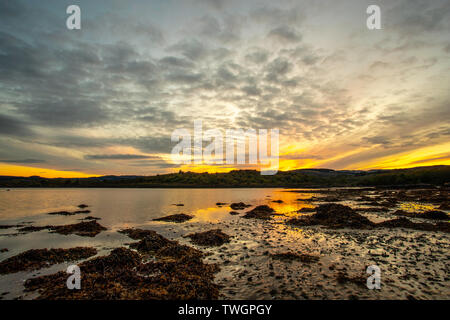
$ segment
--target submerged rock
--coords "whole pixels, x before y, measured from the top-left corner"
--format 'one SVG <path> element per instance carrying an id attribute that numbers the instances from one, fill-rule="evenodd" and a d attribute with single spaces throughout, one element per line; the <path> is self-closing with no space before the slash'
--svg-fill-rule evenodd
<path id="1" fill-rule="evenodd" d="M 225 243 L 230 242 L 230 236 L 222 232 L 221 229 L 215 229 L 209 231 L 191 234 L 186 235 L 185 237 L 189 237 L 192 241 L 195 244 L 203 246 L 219 246 Z"/>
<path id="2" fill-rule="evenodd" d="M 79 211 L 75 211 L 72 213 L 77 214 L 86 214 L 92 212 L 89 210 L 77 210 Z"/>
<path id="3" fill-rule="evenodd" d="M 232 215 L 239 215 L 239 212 L 234 211 L 230 211 L 229 214 Z"/>
<path id="4" fill-rule="evenodd" d="M 46 214 L 53 215 L 58 215 L 69 216 L 73 215 L 80 214 L 90 213 L 92 211 L 88 210 L 79 210 L 71 212 L 67 211 L 64 211 L 50 212 Z"/>
<path id="5" fill-rule="evenodd" d="M 93 220 L 94 221 L 81 222 L 79 223 L 60 226 L 51 226 L 50 228 L 53 232 L 65 235 L 74 234 L 81 236 L 94 237 L 102 231 L 107 229 L 98 223 L 97 221 Z"/>
<path id="6" fill-rule="evenodd" d="M 193 216 L 184 214 L 173 214 L 175 215 L 171 215 L 163 217 L 152 219 L 155 221 L 162 221 L 171 222 L 180 223 L 184 222 L 193 218 Z"/>
<path id="7" fill-rule="evenodd" d="M 236 210 L 242 210 L 248 208 L 246 207 L 250 207 L 253 205 L 242 203 L 244 202 L 241 202 L 237 203 L 232 203 L 230 206 L 231 209 Z"/>
<path id="8" fill-rule="evenodd" d="M 74 261 L 87 258 L 97 254 L 97 250 L 95 248 L 85 247 L 74 247 L 76 248 L 64 249 L 32 249 L 24 252 L 0 262 L 0 274 L 7 274 L 22 271 L 35 270 L 50 266 L 51 265 L 68 261 Z"/>
<path id="9" fill-rule="evenodd" d="M 65 216 L 74 215 L 75 213 L 67 211 L 57 211 L 55 212 L 50 212 L 46 214 L 51 215 L 63 215 Z"/>
<path id="10" fill-rule="evenodd" d="M 24 233 L 40 231 L 42 230 L 49 229 L 52 227 L 50 226 L 24 226 L 26 227 L 19 228 L 18 231 Z"/>
<path id="11" fill-rule="evenodd" d="M 87 207 L 89 206 L 85 204 L 81 204 L 77 206 L 82 209 Z"/>
<path id="12" fill-rule="evenodd" d="M 273 214 L 274 216 L 275 212 L 276 211 L 272 208 L 266 205 L 260 205 L 249 211 L 242 217 L 246 218 L 250 218 L 265 219 L 270 219 Z"/>
<path id="13" fill-rule="evenodd" d="M 101 218 L 92 216 L 88 216 L 86 217 L 78 220 L 101 220 Z"/>

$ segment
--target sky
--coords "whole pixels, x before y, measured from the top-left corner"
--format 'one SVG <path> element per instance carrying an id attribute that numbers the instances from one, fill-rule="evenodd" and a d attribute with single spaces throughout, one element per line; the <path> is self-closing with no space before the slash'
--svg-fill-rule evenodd
<path id="1" fill-rule="evenodd" d="M 319 0 L 272 1 L 198 0 L 131 1 L 0 0 L 0 175 L 59 177 L 80 177 L 100 175 L 150 175 L 184 170 L 217 172 L 253 167 L 246 165 L 178 165 L 171 160 L 172 131 L 183 128 L 193 131 L 194 120 L 202 120 L 204 129 L 279 129 L 279 170 L 306 168 L 356 169 L 402 168 L 450 163 L 450 2 L 446 0 L 327 1 Z M 81 30 L 66 29 L 66 7 L 76 3 L 81 9 Z M 366 7 L 376 3 L 381 9 L 381 30 L 368 30 Z"/>

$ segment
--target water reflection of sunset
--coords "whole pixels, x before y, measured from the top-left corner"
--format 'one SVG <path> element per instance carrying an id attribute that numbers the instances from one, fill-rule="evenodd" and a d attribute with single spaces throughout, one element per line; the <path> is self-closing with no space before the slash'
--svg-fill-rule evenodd
<path id="1" fill-rule="evenodd" d="M 203 208 L 197 210 L 192 213 L 195 217 L 194 219 L 198 222 L 216 222 L 229 219 L 233 216 L 228 213 L 232 210 L 227 206 L 219 207 L 215 206 L 217 207 L 213 207 Z"/>

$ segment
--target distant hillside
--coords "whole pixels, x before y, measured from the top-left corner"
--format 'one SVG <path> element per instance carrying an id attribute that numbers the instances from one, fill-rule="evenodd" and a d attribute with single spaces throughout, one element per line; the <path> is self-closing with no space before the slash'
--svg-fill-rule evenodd
<path id="1" fill-rule="evenodd" d="M 0 187 L 6 188 L 19 187 L 134 187 L 138 188 L 175 187 L 187 188 L 200 187 L 318 187 L 345 186 L 384 186 L 429 184 L 442 185 L 450 182 L 450 166 L 430 166 L 405 169 L 363 171 L 359 170 L 304 169 L 280 172 L 272 176 L 260 175 L 259 171 L 253 170 L 237 170 L 226 173 L 203 173 L 183 172 L 150 176 L 107 176 L 87 178 L 55 178 L 51 179 L 38 177 L 16 177 L 0 176 Z"/>

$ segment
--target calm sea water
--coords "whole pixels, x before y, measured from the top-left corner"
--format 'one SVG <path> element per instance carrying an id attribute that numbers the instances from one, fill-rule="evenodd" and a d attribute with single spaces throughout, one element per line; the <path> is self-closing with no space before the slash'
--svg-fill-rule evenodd
<path id="1" fill-rule="evenodd" d="M 92 212 L 89 214 L 101 218 L 102 224 L 111 228 L 119 228 L 129 224 L 142 224 L 155 218 L 170 214 L 179 213 L 190 214 L 196 216 L 190 223 L 201 222 L 214 222 L 235 218 L 229 214 L 230 208 L 226 206 L 218 207 L 217 202 L 231 203 L 240 201 L 254 205 L 267 204 L 273 200 L 283 199 L 284 204 L 270 203 L 273 207 L 284 212 L 297 210 L 303 206 L 294 201 L 302 195 L 283 191 L 284 189 L 149 189 L 111 189 L 97 188 L 62 189 L 46 188 L 39 189 L 19 188 L 0 191 L 0 223 L 16 222 L 23 219 L 37 221 L 48 218 L 47 212 L 60 211 L 75 211 L 79 204 L 87 204 Z M 174 206 L 180 203 L 185 206 Z"/>
<path id="2" fill-rule="evenodd" d="M 325 228 L 295 228 L 286 224 L 286 219 L 300 214 L 296 212 L 303 207 L 313 207 L 317 204 L 297 200 L 321 195 L 314 193 L 298 193 L 279 188 L 239 189 L 35 189 L 18 188 L 8 191 L 0 189 L 0 225 L 31 225 L 36 226 L 76 224 L 87 215 L 102 218 L 98 222 L 108 229 L 93 237 L 83 237 L 76 235 L 61 235 L 44 230 L 36 232 L 22 233 L 15 227 L 0 230 L 0 249 L 7 248 L 0 253 L 0 261 L 30 249 L 53 248 L 69 248 L 79 246 L 96 247 L 99 256 L 108 254 L 113 248 L 124 246 L 134 241 L 117 230 L 132 227 L 154 230 L 166 237 L 193 246 L 185 234 L 219 228 L 232 237 L 231 242 L 219 247 L 200 247 L 208 254 L 204 262 L 220 264 L 221 270 L 215 277 L 215 281 L 222 286 L 221 293 L 223 299 L 345 299 L 356 296 L 366 299 L 404 299 L 406 293 L 425 299 L 437 299 L 448 298 L 448 261 L 449 239 L 448 234 L 399 229 L 359 230 L 329 230 Z M 77 262 L 67 262 L 39 270 L 0 275 L 0 294 L 5 300 L 20 297 L 27 299 L 35 297 L 37 293 L 27 293 L 23 291 L 23 283 L 26 279 L 63 270 L 69 265 Z M 332 271 L 331 266 L 345 269 L 356 276 L 366 265 L 383 263 L 383 278 L 387 283 L 378 291 L 351 284 L 343 286 L 336 283 L 336 270 Z M 269 221 L 242 218 L 243 213 L 252 208 L 241 210 L 239 215 L 230 215 L 229 203 L 242 201 L 253 206 L 267 204 L 283 215 L 275 216 Z M 304 253 L 319 256 L 321 261 L 313 264 L 289 263 L 269 258 L 268 253 L 286 251 Z M 152 219 L 176 213 L 184 213 L 195 216 L 191 220 L 181 223 L 159 222 Z M 86 204 L 91 213 L 70 216 L 48 215 L 49 211 L 77 211 L 80 204 Z M 390 212 L 366 212 L 365 216 L 376 222 L 393 218 Z M 412 211 L 433 209 L 433 206 L 410 203 L 401 203 L 398 208 Z M 406 282 L 401 276 L 413 272 L 417 278 Z M 339 203 L 358 207 L 355 201 L 345 199 Z M 430 274 L 435 274 L 440 280 L 432 283 L 427 280 Z M 419 255 L 426 264 L 421 264 L 416 260 Z M 386 253 L 383 261 L 379 261 L 381 253 Z M 218 207 L 217 202 L 228 203 Z M 282 203 L 272 202 L 281 199 Z M 425 283 L 428 289 L 424 292 Z"/>
<path id="3" fill-rule="evenodd" d="M 189 232 L 205 230 L 228 223 L 240 225 L 245 220 L 244 226 L 250 224 L 247 220 L 235 215 L 230 215 L 231 208 L 226 205 L 221 207 L 215 204 L 221 202 L 229 204 L 241 201 L 251 205 L 269 204 L 279 212 L 293 212 L 304 206 L 295 201 L 302 195 L 288 192 L 282 189 L 163 189 L 73 188 L 67 189 L 45 188 L 34 189 L 30 188 L 17 188 L 8 190 L 4 189 L 0 191 L 0 225 L 30 225 L 37 226 L 75 224 L 88 215 L 102 218 L 98 222 L 108 229 L 93 237 L 82 237 L 75 235 L 61 235 L 44 230 L 39 232 L 21 233 L 16 228 L 0 229 L 0 249 L 5 247 L 9 250 L 0 254 L 0 261 L 30 249 L 51 248 L 69 248 L 79 246 L 95 247 L 100 255 L 105 255 L 113 248 L 123 246 L 133 241 L 117 231 L 124 228 L 133 227 L 152 229 L 169 238 L 187 242 L 182 236 Z M 0 291 L 10 292 L 5 298 L 12 298 L 22 294 L 22 284 L 25 279 L 42 274 L 48 274 L 66 268 L 64 264 L 32 272 L 20 272 L 0 277 Z M 175 223 L 151 221 L 155 218 L 177 213 L 184 213 L 195 216 L 190 220 L 181 224 Z M 87 214 L 80 214 L 69 216 L 51 215 L 47 213 L 58 211 L 77 211 L 80 204 L 86 204 L 91 212 Z M 272 202 L 272 200 L 284 200 L 281 204 Z M 174 206 L 181 203 L 185 206 Z"/>

